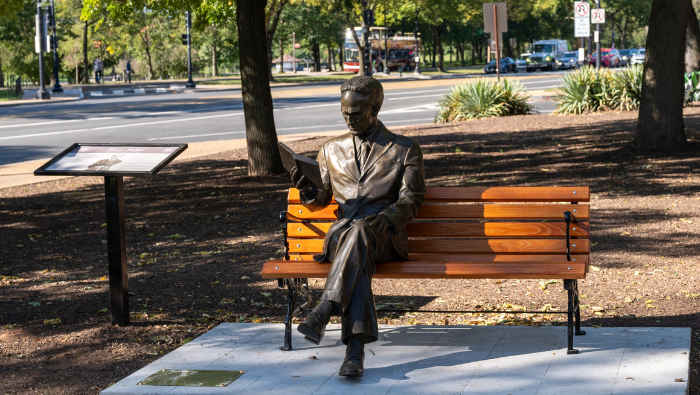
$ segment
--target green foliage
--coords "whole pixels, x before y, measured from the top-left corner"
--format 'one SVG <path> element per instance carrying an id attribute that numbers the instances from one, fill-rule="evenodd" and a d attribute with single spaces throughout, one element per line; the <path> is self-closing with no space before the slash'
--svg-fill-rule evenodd
<path id="1" fill-rule="evenodd" d="M 597 71 L 592 67 L 585 67 L 578 70 L 566 73 L 562 80 L 562 85 L 553 99 L 558 105 L 556 112 L 562 114 L 578 114 L 610 110 L 634 110 L 638 109 L 641 93 L 643 70 L 642 65 L 636 65 L 615 74 L 604 68 Z"/>
<path id="2" fill-rule="evenodd" d="M 533 113 L 533 106 L 528 103 L 528 98 L 523 92 L 523 86 L 519 82 L 508 79 L 504 79 L 503 83 L 490 82 L 485 79 L 479 79 L 475 82 L 458 85 L 453 88 L 450 93 L 439 101 L 440 109 L 435 118 L 436 123 L 450 122 L 492 117 L 529 114 Z"/>

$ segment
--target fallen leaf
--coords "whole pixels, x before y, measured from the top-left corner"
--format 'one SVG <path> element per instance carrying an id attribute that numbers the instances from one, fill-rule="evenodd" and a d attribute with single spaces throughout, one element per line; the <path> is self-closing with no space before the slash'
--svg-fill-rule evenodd
<path id="1" fill-rule="evenodd" d="M 628 232 L 624 232 L 619 235 L 621 236 L 630 236 L 632 235 Z"/>
<path id="2" fill-rule="evenodd" d="M 240 279 L 245 280 L 250 280 L 250 277 L 246 276 L 242 276 L 241 278 L 240 276 Z"/>
<path id="3" fill-rule="evenodd" d="M 171 239 L 183 238 L 186 236 L 178 234 L 174 234 L 172 235 L 167 236 L 164 238 Z"/>
<path id="4" fill-rule="evenodd" d="M 260 294 L 264 296 L 262 297 L 269 298 L 271 295 L 271 293 L 263 292 Z"/>
<path id="5" fill-rule="evenodd" d="M 591 310 L 595 312 L 604 312 L 605 310 L 604 308 L 597 306 L 594 306 L 590 307 Z"/>
<path id="6" fill-rule="evenodd" d="M 40 307 L 41 305 L 41 303 L 39 302 L 30 302 L 27 304 L 33 307 Z"/>
<path id="7" fill-rule="evenodd" d="M 692 224 L 693 222 L 694 221 L 688 220 L 681 218 L 681 221 L 685 223 Z"/>
<path id="8" fill-rule="evenodd" d="M 46 319 L 42 322 L 46 325 L 57 325 L 62 323 L 61 319 L 59 318 L 55 318 L 57 319 Z"/>
<path id="9" fill-rule="evenodd" d="M 97 313 L 106 313 L 104 314 L 108 313 L 108 308 L 104 308 L 99 310 L 98 309 Z"/>
<path id="10" fill-rule="evenodd" d="M 316 359 L 319 359 L 315 356 L 309 356 L 308 359 L 318 360 Z"/>
<path id="11" fill-rule="evenodd" d="M 108 242 L 108 240 L 103 240 L 105 239 L 101 240 L 101 241 L 103 244 L 107 244 Z"/>
<path id="12" fill-rule="evenodd" d="M 601 269 L 595 266 L 591 265 L 590 264 L 589 268 L 594 271 L 600 271 Z"/>

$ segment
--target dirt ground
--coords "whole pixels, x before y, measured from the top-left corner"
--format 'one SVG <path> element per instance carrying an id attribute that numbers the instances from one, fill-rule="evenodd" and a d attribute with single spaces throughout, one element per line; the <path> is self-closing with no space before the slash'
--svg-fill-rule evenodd
<path id="1" fill-rule="evenodd" d="M 246 152 L 237 151 L 184 161 L 176 161 L 153 179 L 125 179 L 131 326 L 110 326 L 105 238 L 104 187 L 100 178 L 72 178 L 0 191 L 0 394 L 94 394 L 222 322 L 280 322 L 284 320 L 286 292 L 273 280 L 263 280 L 259 273 L 264 260 L 282 257 L 282 236 L 277 214 L 284 209 L 289 177 L 258 178 L 246 176 Z M 629 112 L 570 117 L 538 115 L 393 129 L 416 138 L 424 149 L 428 186 L 541 186 L 590 185 L 592 193 L 592 267 L 587 279 L 580 282 L 584 326 L 680 326 L 693 328 L 690 394 L 700 394 L 700 286 L 698 279 L 700 215 L 700 109 L 685 109 L 689 148 L 670 156 L 635 152 L 631 145 L 637 114 Z M 525 280 L 374 280 L 377 305 L 403 306 L 416 312 L 401 315 L 381 313 L 381 323 L 503 325 L 555 325 L 565 322 L 565 315 L 455 314 L 447 310 L 507 309 L 520 305 L 532 310 L 566 310 L 566 296 L 561 283 Z M 290 144 L 292 148 L 314 157 L 322 139 L 309 139 Z M 324 282 L 310 280 L 316 297 Z M 420 314 L 420 310 L 446 310 L 445 314 Z"/>

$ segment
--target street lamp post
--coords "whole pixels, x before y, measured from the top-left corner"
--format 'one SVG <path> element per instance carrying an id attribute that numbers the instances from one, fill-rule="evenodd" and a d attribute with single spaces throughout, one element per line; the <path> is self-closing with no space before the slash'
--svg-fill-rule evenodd
<path id="1" fill-rule="evenodd" d="M 367 7 L 367 0 L 362 0 L 363 12 L 363 34 L 363 44 L 364 50 L 363 54 L 364 64 L 365 69 L 363 74 L 372 77 L 371 52 L 369 34 L 370 27 L 372 23 L 370 19 L 371 19 L 371 11 Z"/>
<path id="2" fill-rule="evenodd" d="M 188 80 L 186 84 L 186 88 L 195 88 L 196 86 L 192 79 L 192 75 L 191 52 L 191 15 L 190 11 L 186 11 L 186 18 L 187 40 L 187 51 L 188 73 Z"/>
<path id="3" fill-rule="evenodd" d="M 387 23 L 387 19 L 386 15 L 387 15 L 386 9 L 384 9 L 384 22 L 385 28 L 386 28 L 384 37 L 385 51 L 383 58 L 383 74 L 386 75 L 390 75 L 390 71 L 388 65 L 389 48 L 388 45 L 388 35 L 389 29 Z"/>
<path id="4" fill-rule="evenodd" d="M 39 77 L 40 87 L 36 94 L 36 100 L 46 100 L 50 99 L 50 93 L 45 89 L 44 70 L 44 60 L 43 53 L 46 48 L 46 27 L 42 11 L 42 0 L 37 0 L 36 30 L 38 35 L 37 39 L 39 59 Z"/>
<path id="5" fill-rule="evenodd" d="M 57 29 L 55 17 L 55 11 L 54 0 L 51 0 L 51 11 L 50 16 L 51 20 L 53 43 L 52 41 L 53 63 L 53 70 L 55 83 L 52 92 L 57 93 L 63 92 L 62 88 L 59 81 L 59 60 L 57 50 L 58 45 L 57 36 Z"/>
<path id="6" fill-rule="evenodd" d="M 416 8 L 415 13 L 415 20 L 414 37 L 416 41 L 416 51 L 415 60 L 416 64 L 414 69 L 414 73 L 415 75 L 419 75 L 421 74 L 420 67 L 420 43 L 418 27 L 418 12 L 419 12 L 418 8 Z"/>
<path id="7" fill-rule="evenodd" d="M 599 70 L 601 66 L 601 58 L 600 37 L 600 24 L 596 24 L 596 31 L 595 36 L 596 40 L 596 69 Z M 596 8 L 599 9 L 600 7 L 600 0 L 596 0 Z"/>
<path id="8" fill-rule="evenodd" d="M 295 74 L 297 73 L 296 58 L 296 47 L 295 32 L 293 32 L 293 56 L 293 73 Z"/>

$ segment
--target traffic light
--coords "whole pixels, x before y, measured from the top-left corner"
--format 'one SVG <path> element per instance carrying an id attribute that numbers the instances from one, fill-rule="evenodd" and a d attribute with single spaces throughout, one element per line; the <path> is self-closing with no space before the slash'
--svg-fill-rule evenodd
<path id="1" fill-rule="evenodd" d="M 182 40 L 182 44 L 185 45 L 189 44 L 188 43 L 188 34 L 182 34 L 181 36 Z"/>

